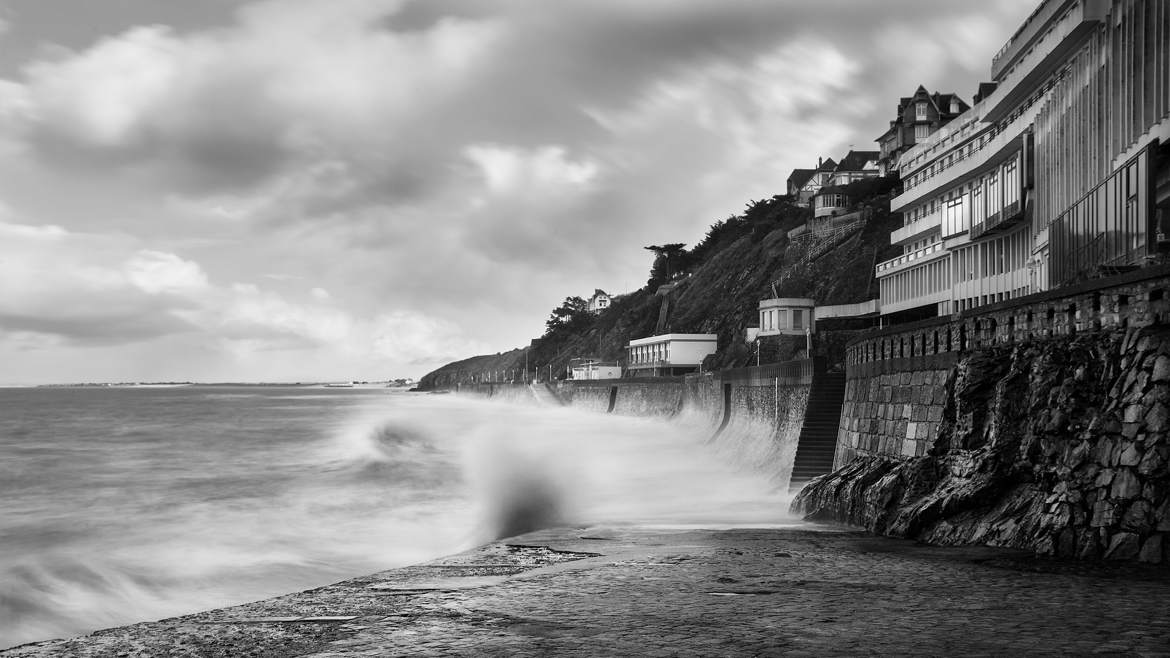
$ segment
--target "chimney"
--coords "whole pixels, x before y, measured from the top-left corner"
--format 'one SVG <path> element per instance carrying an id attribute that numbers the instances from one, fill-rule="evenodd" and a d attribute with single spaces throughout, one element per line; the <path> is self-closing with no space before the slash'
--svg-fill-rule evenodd
<path id="1" fill-rule="evenodd" d="M 819 170 L 821 168 L 823 161 L 822 157 L 818 157 L 818 162 L 817 169 Z"/>

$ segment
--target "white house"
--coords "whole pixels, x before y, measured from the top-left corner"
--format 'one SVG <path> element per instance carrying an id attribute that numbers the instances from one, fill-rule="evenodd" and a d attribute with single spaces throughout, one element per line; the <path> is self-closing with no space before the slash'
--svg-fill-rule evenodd
<path id="1" fill-rule="evenodd" d="M 595 293 L 588 301 L 587 311 L 594 313 L 597 313 L 607 308 L 611 302 L 611 297 L 606 293 L 599 289 L 595 289 Z"/>
<path id="2" fill-rule="evenodd" d="M 815 332 L 815 300 L 807 298 L 774 298 L 759 301 L 760 324 L 758 336 L 787 335 L 803 335 Z"/>
<path id="3" fill-rule="evenodd" d="M 597 380 L 620 379 L 622 374 L 622 370 L 620 366 L 614 365 L 605 365 L 595 361 L 588 361 L 571 366 L 571 379 L 576 380 Z"/>
<path id="4" fill-rule="evenodd" d="M 628 345 L 627 371 L 634 376 L 664 376 L 684 374 L 698 369 L 703 359 L 717 350 L 717 334 L 666 334 L 633 340 Z"/>

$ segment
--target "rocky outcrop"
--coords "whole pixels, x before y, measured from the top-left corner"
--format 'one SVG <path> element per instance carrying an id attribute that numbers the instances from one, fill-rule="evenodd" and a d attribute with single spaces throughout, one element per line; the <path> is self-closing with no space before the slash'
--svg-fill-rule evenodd
<path id="1" fill-rule="evenodd" d="M 877 533 L 943 544 L 984 544 L 1030 549 L 1040 554 L 1164 563 L 1170 561 L 1170 346 L 1170 329 L 1152 328 L 1097 333 L 991 348 L 963 356 L 949 376 L 942 423 L 927 455 L 906 459 L 878 456 L 860 457 L 835 472 L 809 483 L 793 502 L 793 510 L 813 518 L 830 519 L 862 526 Z"/>

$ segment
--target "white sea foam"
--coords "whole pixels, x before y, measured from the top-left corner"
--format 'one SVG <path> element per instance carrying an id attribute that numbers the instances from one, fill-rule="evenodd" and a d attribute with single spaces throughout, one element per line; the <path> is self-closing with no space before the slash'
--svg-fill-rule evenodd
<path id="1" fill-rule="evenodd" d="M 227 398 L 191 389 L 99 391 L 74 399 L 53 391 L 23 391 L 24 419 L 19 427 L 0 418 L 0 446 L 6 453 L 0 485 L 6 504 L 0 511 L 0 647 L 265 597 L 451 553 L 502 536 L 551 525 L 644 524 L 667 527 L 785 524 L 786 498 L 769 477 L 704 443 L 710 428 L 560 409 L 503 405 L 448 396 L 411 395 L 374 390 L 310 396 L 291 406 L 289 390 L 253 390 L 249 398 Z"/>

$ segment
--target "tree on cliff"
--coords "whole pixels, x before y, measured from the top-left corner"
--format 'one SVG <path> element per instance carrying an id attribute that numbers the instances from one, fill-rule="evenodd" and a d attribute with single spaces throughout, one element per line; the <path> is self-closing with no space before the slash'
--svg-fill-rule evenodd
<path id="1" fill-rule="evenodd" d="M 588 311 L 588 302 L 579 296 L 566 297 L 562 305 L 554 309 L 546 323 L 546 336 L 567 331 L 574 332 L 586 327 L 590 322 L 593 316 Z"/>
<path id="2" fill-rule="evenodd" d="M 669 243 L 661 245 L 651 245 L 643 248 L 655 253 L 655 257 L 647 283 L 647 287 L 652 290 L 663 284 L 668 282 L 677 274 L 685 271 L 688 254 L 685 249 L 685 243 Z"/>

